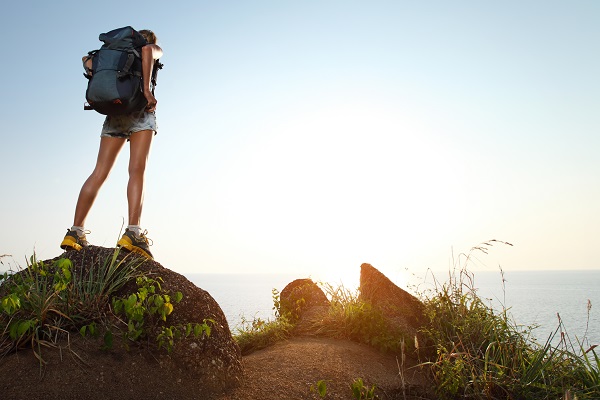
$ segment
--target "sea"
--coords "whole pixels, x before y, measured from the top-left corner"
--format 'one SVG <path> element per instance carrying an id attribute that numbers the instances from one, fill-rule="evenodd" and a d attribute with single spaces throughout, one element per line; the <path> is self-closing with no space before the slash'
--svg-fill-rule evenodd
<path id="1" fill-rule="evenodd" d="M 551 342 L 555 345 L 560 339 L 562 330 L 575 346 L 579 343 L 586 348 L 595 344 L 600 344 L 600 271 L 564 271 L 506 271 L 502 274 L 498 271 L 478 271 L 473 273 L 474 281 L 471 286 L 476 289 L 478 296 L 498 312 L 506 310 L 511 320 L 523 331 L 533 326 L 531 337 L 543 345 L 558 328 L 558 333 Z M 274 319 L 273 289 L 280 291 L 289 283 L 295 279 L 305 277 L 291 274 L 186 274 L 187 278 L 204 290 L 208 291 L 221 307 L 233 333 L 243 328 L 245 323 L 249 323 L 258 318 L 265 320 Z M 424 279 L 420 282 L 413 277 L 411 282 L 393 282 L 404 289 L 413 293 L 434 284 L 430 280 Z M 357 289 L 340 282 L 349 291 Z"/>

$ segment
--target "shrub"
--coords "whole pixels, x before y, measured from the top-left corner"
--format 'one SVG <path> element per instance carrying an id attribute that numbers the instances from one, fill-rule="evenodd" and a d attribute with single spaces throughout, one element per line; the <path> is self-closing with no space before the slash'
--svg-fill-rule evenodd
<path id="1" fill-rule="evenodd" d="M 54 347 L 59 339 L 77 331 L 83 336 L 96 336 L 104 331 L 104 348 L 111 348 L 113 341 L 113 332 L 130 340 L 137 340 L 151 334 L 157 341 L 159 348 L 163 347 L 171 351 L 176 340 L 192 335 L 197 336 L 210 336 L 212 320 L 206 320 L 201 324 L 184 324 L 176 326 L 167 326 L 165 322 L 173 307 L 170 294 L 162 290 L 159 277 L 153 279 L 139 272 L 137 267 L 146 260 L 129 253 L 123 256 L 117 247 L 112 255 L 82 266 L 74 266 L 70 260 L 64 257 L 48 262 L 38 261 L 34 254 L 25 269 L 15 272 L 6 272 L 0 278 L 0 357 L 13 350 L 25 347 L 31 347 L 40 363 L 44 363 L 41 353 L 43 347 Z M 115 294 L 128 282 L 135 279 L 139 290 L 123 298 L 114 298 Z M 183 296 L 177 291 L 172 300 L 177 304 Z M 124 326 L 119 325 L 121 315 L 125 318 Z"/>
<path id="2" fill-rule="evenodd" d="M 388 322 L 383 313 L 368 302 L 361 300 L 357 291 L 353 292 L 341 286 L 337 287 L 327 284 L 323 284 L 326 294 L 331 301 L 328 312 L 321 321 L 316 322 L 313 329 L 316 333 L 327 337 L 348 339 L 367 344 L 384 351 L 401 351 L 407 338 L 405 333 Z"/>
<path id="3" fill-rule="evenodd" d="M 247 355 L 257 350 L 265 348 L 275 343 L 286 339 L 290 337 L 293 324 L 289 322 L 288 317 L 279 314 L 280 304 L 279 293 L 276 289 L 272 289 L 272 294 L 274 306 L 273 308 L 276 313 L 276 318 L 273 320 L 264 320 L 255 317 L 251 321 L 242 316 L 242 321 L 240 326 L 236 328 L 237 332 L 234 336 L 234 339 L 240 347 L 242 355 Z"/>
<path id="4" fill-rule="evenodd" d="M 431 326 L 423 332 L 437 345 L 437 359 L 423 364 L 431 367 L 438 396 L 443 399 L 463 398 L 490 399 L 522 398 L 527 399 L 557 399 L 567 392 L 575 394 L 580 399 L 600 397 L 599 361 L 593 347 L 586 352 L 580 347 L 575 349 L 560 325 L 544 345 L 540 346 L 532 337 L 532 327 L 522 328 L 510 318 L 505 307 L 498 313 L 479 298 L 473 285 L 474 277 L 467 267 L 471 257 L 471 252 L 462 265 L 451 272 L 449 282 L 438 285 L 425 301 L 426 311 Z M 551 345 L 554 337 L 560 330 L 562 337 L 561 343 L 557 348 Z M 471 251 L 486 251 L 493 243 L 487 242 Z"/>
<path id="5" fill-rule="evenodd" d="M 93 266 L 88 270 L 76 269 L 68 258 L 60 258 L 49 263 L 38 261 L 34 254 L 24 270 L 4 274 L 0 294 L 0 333 L 3 345 L 0 350 L 2 355 L 9 351 L 27 346 L 32 348 L 36 357 L 43 363 L 41 352 L 42 346 L 53 346 L 59 337 L 75 332 L 87 325 L 92 332 L 95 326 L 93 322 L 102 319 L 102 312 L 106 307 L 110 294 L 122 287 L 134 275 L 138 262 L 125 262 L 124 258 L 118 259 L 118 249 L 111 258 Z"/>

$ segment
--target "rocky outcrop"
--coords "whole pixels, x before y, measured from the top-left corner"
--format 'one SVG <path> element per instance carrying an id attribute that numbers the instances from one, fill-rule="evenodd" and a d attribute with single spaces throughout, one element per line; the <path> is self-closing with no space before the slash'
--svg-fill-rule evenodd
<path id="1" fill-rule="evenodd" d="M 426 324 L 426 319 L 423 313 L 424 307 L 422 303 L 414 296 L 397 286 L 383 274 L 370 264 L 365 263 L 361 265 L 359 292 L 361 299 L 368 302 L 375 307 L 381 310 L 386 319 L 396 327 L 414 337 L 419 337 L 418 330 Z"/>
<path id="2" fill-rule="evenodd" d="M 330 303 L 324 293 L 319 286 L 310 279 L 297 279 L 288 284 L 280 293 L 279 313 L 288 317 L 295 325 L 295 333 L 309 333 L 313 324 L 321 318 L 327 311 Z"/>
<path id="3" fill-rule="evenodd" d="M 0 360 L 0 375 L 15 377 L 10 371 L 20 371 L 16 378 L 2 385 L 2 392 L 22 395 L 30 390 L 40 378 L 56 380 L 57 397 L 46 398 L 112 398 L 115 390 L 122 390 L 124 398 L 143 397 L 158 398 L 158 393 L 180 394 L 185 397 L 184 388 L 196 387 L 199 393 L 197 398 L 209 398 L 210 394 L 220 392 L 238 385 L 243 377 L 243 370 L 240 351 L 232 336 L 226 319 L 220 307 L 209 293 L 195 285 L 182 275 L 164 267 L 156 261 L 145 260 L 136 268 L 147 276 L 156 279 L 160 277 L 162 289 L 172 295 L 177 292 L 184 294 L 181 302 L 173 305 L 173 311 L 164 323 L 167 327 L 190 323 L 194 324 L 207 322 L 211 329 L 209 336 L 192 337 L 176 341 L 171 354 L 164 349 L 158 349 L 153 337 L 136 342 L 115 339 L 112 348 L 101 351 L 102 339 L 83 338 L 77 333 L 71 333 L 43 352 L 45 365 L 41 366 L 29 351 L 10 354 Z M 115 249 L 90 246 L 78 252 L 69 252 L 65 255 L 72 261 L 74 270 L 82 270 L 112 257 Z M 75 388 L 69 387 L 67 393 L 61 387 L 61 378 L 84 374 L 90 384 Z M 119 297 L 126 297 L 137 291 L 136 281 L 130 281 L 115 294 Z"/>

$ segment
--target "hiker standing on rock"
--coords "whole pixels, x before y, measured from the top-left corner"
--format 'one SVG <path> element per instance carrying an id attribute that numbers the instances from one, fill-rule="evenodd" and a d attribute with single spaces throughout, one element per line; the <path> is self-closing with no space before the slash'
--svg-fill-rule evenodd
<path id="1" fill-rule="evenodd" d="M 69 229 L 60 246 L 64 250 L 79 250 L 88 245 L 86 237 L 85 221 L 100 189 L 107 178 L 125 142 L 130 142 L 129 179 L 127 188 L 128 210 L 128 227 L 116 245 L 140 254 L 150 259 L 154 258 L 149 249 L 149 240 L 146 235 L 148 231 L 142 231 L 140 224 L 144 193 L 144 175 L 153 137 L 157 132 L 157 126 L 155 112 L 157 101 L 153 93 L 153 69 L 161 68 L 157 61 L 162 55 L 162 49 L 156 44 L 157 40 L 155 34 L 149 30 L 136 31 L 128 27 L 135 36 L 141 34 L 140 40 L 143 45 L 137 57 L 141 57 L 141 69 L 142 85 L 145 107 L 139 111 L 122 115 L 112 115 L 108 112 L 103 112 L 96 108 L 86 93 L 90 107 L 107 115 L 102 128 L 98 156 L 94 170 L 82 186 L 76 205 L 73 226 Z M 100 79 L 100 69 L 94 70 L 102 60 L 92 62 L 93 51 L 83 59 L 88 79 L 91 80 L 92 74 L 97 73 L 97 79 Z M 104 35 L 110 35 L 119 29 L 100 36 L 101 41 Z"/>

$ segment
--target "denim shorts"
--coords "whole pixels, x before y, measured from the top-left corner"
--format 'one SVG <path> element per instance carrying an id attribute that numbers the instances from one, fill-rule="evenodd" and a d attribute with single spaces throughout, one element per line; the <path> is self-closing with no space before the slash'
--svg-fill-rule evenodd
<path id="1" fill-rule="evenodd" d="M 131 134 L 139 131 L 150 130 L 157 134 L 157 126 L 156 117 L 154 112 L 151 113 L 143 111 L 139 113 L 114 116 L 107 116 L 104 122 L 101 133 L 101 137 L 108 137 L 129 138 Z"/>

